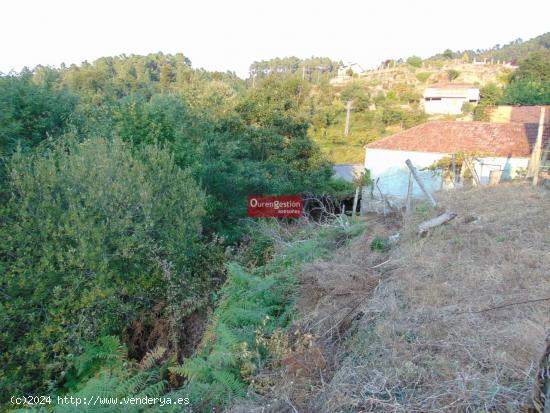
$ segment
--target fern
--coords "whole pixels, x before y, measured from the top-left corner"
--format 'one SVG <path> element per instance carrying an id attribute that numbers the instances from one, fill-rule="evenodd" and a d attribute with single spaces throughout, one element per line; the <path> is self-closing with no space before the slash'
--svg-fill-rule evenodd
<path id="1" fill-rule="evenodd" d="M 164 348 L 158 347 L 150 351 L 139 364 L 127 361 L 126 349 L 115 337 L 102 337 L 97 344 L 86 344 L 84 353 L 75 359 L 75 365 L 79 380 L 73 391 L 68 395 L 88 400 L 98 397 L 114 397 L 120 399 L 127 397 L 160 397 L 166 393 L 167 381 L 163 378 L 166 373 L 166 365 L 171 361 L 161 362 L 166 352 Z M 138 412 L 155 408 L 154 406 L 142 405 L 65 405 L 61 404 L 54 407 L 54 413 L 93 412 L 117 413 L 122 412 Z"/>
<path id="2" fill-rule="evenodd" d="M 228 269 L 229 276 L 221 292 L 221 300 L 211 319 L 198 352 L 195 356 L 187 360 L 180 366 L 170 369 L 174 373 L 186 377 L 188 382 L 185 388 L 194 403 L 206 403 L 205 406 L 212 406 L 225 403 L 232 398 L 245 396 L 248 386 L 241 374 L 242 364 L 256 364 L 259 352 L 246 350 L 255 346 L 254 338 L 256 330 L 265 320 L 270 319 L 274 327 L 278 324 L 277 315 L 283 313 L 285 308 L 291 304 L 290 296 L 293 279 L 286 276 L 281 277 L 275 276 L 269 277 L 253 274 L 236 264 L 229 264 Z"/>
<path id="3" fill-rule="evenodd" d="M 145 388 L 140 392 L 137 395 L 137 397 L 158 397 L 164 394 L 166 386 L 166 382 L 164 380 L 162 381 L 158 381 L 150 385 Z"/>
<path id="4" fill-rule="evenodd" d="M 232 398 L 245 395 L 247 386 L 240 379 L 240 378 L 228 371 L 213 371 L 213 375 L 216 382 L 222 385 L 227 391 L 227 396 Z"/>
<path id="5" fill-rule="evenodd" d="M 149 351 L 140 363 L 140 367 L 145 370 L 152 368 L 156 363 L 162 359 L 167 351 L 165 347 L 161 346 L 156 346 L 155 348 Z"/>
<path id="6" fill-rule="evenodd" d="M 284 328 L 292 322 L 294 297 L 296 282 L 294 275 L 302 263 L 311 261 L 317 257 L 325 255 L 335 246 L 341 236 L 332 234 L 329 240 L 320 238 L 292 244 L 280 255 L 276 256 L 264 266 L 249 271 L 234 263 L 228 265 L 228 277 L 220 292 L 220 299 L 217 307 L 211 317 L 200 345 L 195 355 L 179 366 L 170 368 L 171 373 L 180 375 L 187 379 L 184 392 L 198 411 L 210 411 L 214 408 L 222 406 L 233 398 L 245 396 L 248 388 L 247 381 L 254 369 L 267 355 L 264 349 L 256 343 L 256 331 L 261 328 L 262 334 L 270 334 L 278 328 Z M 335 231 L 341 231 L 338 227 Z"/>

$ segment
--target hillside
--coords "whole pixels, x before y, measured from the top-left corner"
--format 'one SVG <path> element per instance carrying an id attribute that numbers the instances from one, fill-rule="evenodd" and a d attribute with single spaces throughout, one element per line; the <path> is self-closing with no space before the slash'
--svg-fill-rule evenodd
<path id="1" fill-rule="evenodd" d="M 511 42 L 501 47 L 495 46 L 492 50 L 483 51 L 477 55 L 481 58 L 496 59 L 511 61 L 516 61 L 518 62 L 526 58 L 530 53 L 546 49 L 550 49 L 550 32 L 549 32 L 526 41 L 521 41 L 521 39 Z"/>
<path id="2" fill-rule="evenodd" d="M 298 314 L 286 337 L 278 337 L 291 348 L 257 374 L 257 400 L 235 404 L 231 412 L 333 412 L 337 411 L 418 412 L 434 411 L 523 412 L 531 397 L 536 370 L 544 344 L 544 329 L 547 324 L 550 289 L 547 273 L 550 260 L 549 193 L 521 184 L 507 184 L 494 187 L 440 194 L 441 207 L 459 214 L 454 221 L 419 239 L 414 229 L 419 222 L 437 213 L 419 203 L 413 216 L 404 220 L 371 216 L 366 219 L 366 229 L 362 235 L 339 249 L 335 256 L 308 264 L 298 273 L 300 287 L 297 305 Z M 398 245 L 387 249 L 379 242 L 397 231 L 402 235 Z M 291 347 L 302 337 L 307 337 L 307 347 Z"/>
<path id="3" fill-rule="evenodd" d="M 473 50 L 471 49 L 455 51 L 447 50 L 431 57 L 427 60 L 435 60 L 461 58 L 464 54 L 468 55 L 470 59 L 477 58 L 478 60 L 489 59 L 514 62 L 516 64 L 527 57 L 530 53 L 550 48 L 550 31 L 531 39 L 525 41 L 518 38 L 504 45 L 498 44 L 489 49 L 479 49 Z"/>
<path id="4" fill-rule="evenodd" d="M 548 55 L 536 52 L 550 48 L 550 32 L 527 41 L 516 40 L 505 46 L 498 45 L 488 50 L 447 51 L 424 60 L 414 55 L 406 60 L 388 60 L 375 70 L 352 74 L 341 70 L 329 80 L 333 93 L 339 100 L 329 111 L 321 112 L 322 122 L 313 122 L 309 135 L 319 146 L 324 154 L 335 163 L 361 163 L 363 159 L 363 145 L 402 129 L 411 127 L 428 120 L 442 119 L 447 120 L 467 120 L 484 118 L 483 112 L 487 107 L 499 104 L 544 104 L 548 98 L 547 63 Z M 473 84 L 480 87 L 482 104 L 475 116 L 467 110 L 463 115 L 448 116 L 442 115 L 425 115 L 420 104 L 424 90 L 433 84 L 444 84 L 449 82 Z M 350 133 L 344 137 L 345 114 L 344 103 L 350 99 L 354 102 L 351 114 Z M 319 94 L 314 86 L 312 96 Z"/>

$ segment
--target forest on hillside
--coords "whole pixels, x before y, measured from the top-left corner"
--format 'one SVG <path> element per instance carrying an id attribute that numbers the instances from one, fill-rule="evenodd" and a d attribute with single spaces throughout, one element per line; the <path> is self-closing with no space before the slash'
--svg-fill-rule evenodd
<path id="1" fill-rule="evenodd" d="M 441 53 L 431 57 L 431 59 L 446 58 L 462 58 L 464 54 L 468 55 L 470 59 L 477 58 L 478 60 L 489 59 L 511 62 L 514 64 L 518 64 L 525 59 L 531 54 L 535 52 L 543 52 L 550 48 L 550 32 L 549 32 L 528 40 L 524 40 L 520 38 L 514 40 L 506 44 L 497 44 L 490 48 L 486 49 L 478 49 L 474 50 L 470 49 L 455 51 L 448 49 Z"/>
<path id="2" fill-rule="evenodd" d="M 356 78 L 339 89 L 329 83 L 340 63 L 327 58 L 283 58 L 254 62 L 245 81 L 234 74 L 195 69 L 186 56 L 157 53 L 145 56 L 125 55 L 56 68 L 42 66 L 0 76 L 0 382 L 0 411 L 9 411 L 8 395 L 40 395 L 93 394 L 186 396 L 206 410 L 246 393 L 255 370 L 268 356 L 263 339 L 289 324 L 295 266 L 327 251 L 355 229 L 343 228 L 344 234 L 330 232 L 274 257 L 270 240 L 258 232 L 258 224 L 246 219 L 246 197 L 251 194 L 273 195 L 336 196 L 353 192 L 353 185 L 332 178 L 331 147 L 355 145 L 354 150 L 398 128 L 409 128 L 427 120 L 419 104 L 420 96 L 410 85 L 398 84 L 385 93 Z M 503 88 L 490 86 L 482 91 L 482 108 L 503 102 L 515 104 L 550 103 L 550 53 L 547 49 L 528 54 Z M 350 136 L 342 134 L 347 102 L 353 102 Z M 56 406 L 54 411 L 69 411 L 67 406 Z"/>

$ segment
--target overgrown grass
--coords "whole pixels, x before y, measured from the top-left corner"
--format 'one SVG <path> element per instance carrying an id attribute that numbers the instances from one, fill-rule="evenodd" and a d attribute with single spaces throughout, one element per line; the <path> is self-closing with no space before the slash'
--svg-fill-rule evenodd
<path id="1" fill-rule="evenodd" d="M 350 134 L 346 137 L 344 136 L 345 118 L 345 113 L 340 113 L 334 122 L 330 127 L 316 129 L 311 127 L 309 133 L 310 137 L 320 146 L 322 152 L 332 161 L 336 163 L 362 163 L 364 160 L 364 153 L 363 146 L 379 138 L 384 135 L 384 126 L 373 122 L 373 116 L 372 112 L 352 112 L 350 122 Z"/>
<path id="2" fill-rule="evenodd" d="M 109 413 L 146 411 L 167 413 L 178 412 L 210 412 L 223 407 L 240 398 L 254 399 L 250 385 L 255 376 L 270 360 L 271 355 L 265 344 L 273 337 L 286 331 L 293 324 L 298 287 L 296 276 L 304 264 L 331 257 L 334 251 L 362 232 L 364 227 L 363 221 L 352 221 L 346 217 L 337 217 L 334 222 L 321 225 L 306 221 L 283 225 L 276 221 L 261 221 L 255 224 L 249 248 L 237 251 L 232 262 L 228 266 L 228 278 L 219 293 L 219 298 L 201 342 L 194 355 L 179 364 L 163 347 L 158 346 L 149 352 L 140 363 L 127 358 L 127 348 L 115 337 L 103 337 L 98 343 L 87 346 L 86 351 L 74 360 L 75 370 L 68 379 L 69 397 L 79 398 L 80 405 L 62 403 L 57 406 L 57 397 L 48 410 L 41 408 L 21 409 L 17 412 L 51 412 L 68 413 L 84 411 Z M 166 405 L 125 405 L 125 399 L 162 396 Z M 96 397 L 119 399 L 115 404 L 83 404 L 83 400 L 95 400 Z M 177 400 L 187 399 L 190 404 L 178 404 Z"/>
<path id="3" fill-rule="evenodd" d="M 171 371 L 184 377 L 189 381 L 179 392 L 189 397 L 195 410 L 204 411 L 226 404 L 237 398 L 251 396 L 248 391 L 250 381 L 269 357 L 260 342 L 262 337 L 270 337 L 274 331 L 287 328 L 292 324 L 297 288 L 296 274 L 303 264 L 330 256 L 335 249 L 362 231 L 363 223 L 344 220 L 338 225 L 326 225 L 318 227 L 310 223 L 296 226 L 289 231 L 287 227 L 277 230 L 278 224 L 265 226 L 280 235 L 275 237 L 276 254 L 266 264 L 249 270 L 235 262 L 228 265 L 228 277 L 222 291 L 218 306 L 211 317 L 209 326 L 196 355 Z"/>

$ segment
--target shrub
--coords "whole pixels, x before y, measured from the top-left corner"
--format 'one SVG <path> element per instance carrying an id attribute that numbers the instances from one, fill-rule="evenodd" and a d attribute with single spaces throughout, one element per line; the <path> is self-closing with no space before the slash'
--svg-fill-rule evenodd
<path id="1" fill-rule="evenodd" d="M 466 114 L 468 113 L 472 113 L 474 109 L 474 107 L 473 103 L 469 102 L 464 102 L 461 108 L 462 113 Z"/>
<path id="2" fill-rule="evenodd" d="M 479 121 L 488 122 L 490 119 L 491 111 L 493 110 L 494 106 L 487 105 L 481 103 L 475 107 L 473 114 L 473 120 L 475 121 Z"/>
<path id="3" fill-rule="evenodd" d="M 426 82 L 431 75 L 431 73 L 427 72 L 418 72 L 420 73 L 416 73 L 416 77 L 419 81 L 423 83 Z"/>
<path id="4" fill-rule="evenodd" d="M 451 82 L 455 80 L 460 76 L 460 72 L 454 69 L 449 69 L 447 72 L 447 76 L 449 81 Z"/>
<path id="5" fill-rule="evenodd" d="M 412 66 L 417 68 L 422 66 L 422 60 L 420 57 L 416 56 L 410 56 L 406 61 L 408 64 Z"/>
<path id="6" fill-rule="evenodd" d="M 93 341 L 104 335 L 121 335 L 129 330 L 134 322 L 139 323 L 142 335 L 147 335 L 155 321 L 153 314 L 169 321 L 163 325 L 175 325 L 191 312 L 205 304 L 212 284 L 211 277 L 221 265 L 212 258 L 217 256 L 214 249 L 207 249 L 201 240 L 201 219 L 204 214 L 205 196 L 187 171 L 179 169 L 168 152 L 152 145 L 133 150 L 119 139 L 92 138 L 81 143 L 67 139 L 28 157 L 17 151 L 10 165 L 10 199 L 1 211 L 0 254 L 3 258 L 0 290 L 7 299 L 0 302 L 0 355 L 3 370 L 0 374 L 0 385 L 5 395 L 44 391 L 49 386 L 59 386 L 66 368 L 66 355 L 80 353 L 82 341 Z M 163 331 L 170 336 L 171 345 L 177 345 L 177 331 Z"/>
<path id="7" fill-rule="evenodd" d="M 387 238 L 382 238 L 378 236 L 376 236 L 372 241 L 370 247 L 372 251 L 387 251 L 389 248 L 389 242 Z"/>

